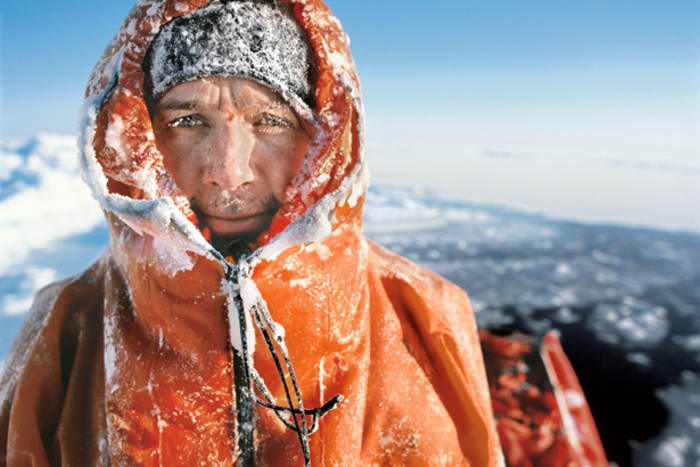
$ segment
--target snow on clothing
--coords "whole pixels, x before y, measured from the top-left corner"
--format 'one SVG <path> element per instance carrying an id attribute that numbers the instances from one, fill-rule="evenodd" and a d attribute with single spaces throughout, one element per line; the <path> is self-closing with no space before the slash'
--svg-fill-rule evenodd
<path id="1" fill-rule="evenodd" d="M 309 436 L 311 465 L 449 465 L 496 466 L 502 463 L 474 319 L 465 294 L 454 285 L 369 241 L 361 233 L 361 210 L 368 182 L 363 153 L 363 119 L 359 86 L 346 39 L 339 23 L 319 0 L 301 0 L 287 4 L 307 33 L 320 65 L 315 93 L 317 131 L 300 170 L 270 228 L 258 239 L 255 252 L 237 262 L 240 287 L 233 287 L 225 278 L 223 265 L 202 236 L 187 201 L 163 167 L 162 155 L 157 151 L 142 91 L 142 60 L 152 38 L 166 21 L 206 4 L 204 0 L 143 0 L 136 5 L 95 69 L 87 88 L 81 139 L 81 162 L 85 179 L 108 216 L 111 240 L 107 253 L 83 275 L 53 285 L 40 292 L 0 379 L 0 465 L 106 465 L 231 466 L 236 461 L 236 418 L 231 357 L 242 342 L 232 301 L 240 296 L 252 331 L 251 312 L 265 306 L 276 323 L 272 332 L 287 343 L 305 408 L 320 407 L 336 394 L 343 394 L 343 403 L 320 419 L 317 432 Z M 282 424 L 272 410 L 257 405 L 255 421 L 255 465 L 304 465 L 297 434 Z M 282 383 L 259 333 L 247 336 L 248 346 L 255 345 L 252 363 L 278 403 L 284 400 Z"/>

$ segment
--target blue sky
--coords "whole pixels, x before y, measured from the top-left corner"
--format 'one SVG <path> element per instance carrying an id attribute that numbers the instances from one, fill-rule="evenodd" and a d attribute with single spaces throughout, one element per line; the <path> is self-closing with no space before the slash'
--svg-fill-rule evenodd
<path id="1" fill-rule="evenodd" d="M 456 100 L 472 108 L 488 107 L 497 111 L 533 107 L 554 111 L 561 105 L 579 105 L 585 108 L 646 105 L 681 116 L 697 113 L 700 76 L 700 3 L 695 0 L 633 0 L 566 2 L 549 0 L 449 1 L 445 0 L 423 1 L 333 0 L 328 3 L 341 20 L 352 39 L 352 49 L 368 95 L 366 100 L 373 111 L 384 104 L 438 111 L 450 110 Z M 91 68 L 133 4 L 132 0 L 3 2 L 1 12 L 2 134 L 9 136 L 28 136 L 39 130 L 72 132 L 70 111 L 75 110 Z M 385 89 L 387 82 L 398 82 L 397 90 Z M 424 93 L 416 99 L 406 99 L 408 93 Z M 423 89 L 433 83 L 436 89 Z"/>
<path id="2" fill-rule="evenodd" d="M 671 164 L 674 171 L 700 167 L 700 3 L 696 0 L 588 0 L 584 3 L 549 0 L 435 0 L 429 1 L 331 0 L 327 2 L 345 26 L 363 85 L 368 125 L 368 147 L 379 159 L 374 180 L 394 182 L 388 172 L 389 154 L 400 154 L 408 141 L 415 141 L 414 160 L 421 161 L 441 151 L 451 153 L 450 163 L 458 163 L 455 149 L 511 157 L 540 156 L 616 160 L 622 163 Z M 41 131 L 73 134 L 84 85 L 91 70 L 134 2 L 129 0 L 4 2 L 0 9 L 1 137 L 27 138 Z"/>

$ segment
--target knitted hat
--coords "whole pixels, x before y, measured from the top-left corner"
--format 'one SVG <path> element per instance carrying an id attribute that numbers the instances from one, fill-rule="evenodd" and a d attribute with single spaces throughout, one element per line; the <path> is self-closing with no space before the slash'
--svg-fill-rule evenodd
<path id="1" fill-rule="evenodd" d="M 241 77 L 255 80 L 269 86 L 281 94 L 287 101 L 301 107 L 302 111 L 314 106 L 309 74 L 309 47 L 302 28 L 290 14 L 273 3 L 256 0 L 244 0 L 223 2 L 215 0 L 200 8 L 174 19 L 162 27 L 154 39 L 143 61 L 145 76 L 144 93 L 150 107 L 156 103 L 168 89 L 175 85 L 207 76 Z"/>

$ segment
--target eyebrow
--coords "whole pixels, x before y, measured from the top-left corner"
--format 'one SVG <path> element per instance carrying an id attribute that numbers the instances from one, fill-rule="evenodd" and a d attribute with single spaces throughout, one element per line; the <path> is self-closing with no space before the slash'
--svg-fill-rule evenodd
<path id="1" fill-rule="evenodd" d="M 169 102 L 163 103 L 158 103 L 155 108 L 155 111 L 159 111 L 182 110 L 198 110 L 204 107 L 195 101 L 182 101 L 174 100 Z"/>
<path id="2" fill-rule="evenodd" d="M 193 110 L 200 110 L 206 107 L 197 101 L 184 101 L 175 100 L 165 103 L 158 103 L 153 111 Z M 243 110 L 252 108 L 258 111 L 262 111 L 279 108 L 282 108 L 293 113 L 294 112 L 290 105 L 282 100 L 277 100 L 264 105 L 256 104 L 250 104 L 239 107 Z"/>
<path id="3" fill-rule="evenodd" d="M 274 109 L 283 109 L 292 113 L 294 112 L 291 106 L 285 102 L 281 100 L 263 104 L 249 104 L 242 107 L 241 106 L 241 110 L 245 111 L 249 109 L 252 109 L 256 111 L 266 111 Z"/>

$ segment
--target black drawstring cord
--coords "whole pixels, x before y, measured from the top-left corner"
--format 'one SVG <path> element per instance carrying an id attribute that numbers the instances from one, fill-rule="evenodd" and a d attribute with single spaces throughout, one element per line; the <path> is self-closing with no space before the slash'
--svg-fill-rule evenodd
<path id="1" fill-rule="evenodd" d="M 281 381 L 285 391 L 285 395 L 290 409 L 294 407 L 289 388 L 278 356 L 271 341 L 268 329 L 267 330 L 260 318 L 260 313 L 257 306 L 253 307 L 256 324 L 261 331 L 262 335 L 274 361 Z M 305 416 L 301 416 L 302 427 L 300 428 L 296 414 L 292 411 L 293 421 L 293 430 L 297 433 L 304 457 L 305 461 L 309 456 L 308 437 L 307 439 L 308 432 Z M 303 403 L 301 399 L 296 379 L 294 375 L 291 363 L 286 355 L 282 346 L 279 347 L 283 350 L 283 355 L 293 383 L 300 412 L 304 415 Z M 278 417 L 281 418 L 279 412 L 275 411 Z M 285 423 L 288 427 L 290 425 Z"/>
<path id="2" fill-rule="evenodd" d="M 300 409 L 286 407 L 277 405 L 272 403 L 273 397 L 266 388 L 263 381 L 254 369 L 252 369 L 252 378 L 256 386 L 264 396 L 266 400 L 256 399 L 256 403 L 274 411 L 282 423 L 291 429 L 296 431 L 296 426 L 280 415 L 280 411 L 297 415 L 302 414 Z M 312 416 L 312 422 L 311 426 L 308 430 L 308 435 L 312 434 L 316 431 L 318 419 L 331 410 L 335 409 L 340 402 L 344 399 L 342 395 L 337 394 L 321 407 L 313 409 L 306 409 L 303 413 L 307 416 Z"/>
<path id="3" fill-rule="evenodd" d="M 246 335 L 247 326 L 243 304 L 240 295 L 232 298 L 236 308 L 240 332 L 241 352 L 233 348 L 233 366 L 237 416 L 238 446 L 238 467 L 254 467 L 253 404 L 254 399 L 248 362 L 249 358 Z M 238 279 L 234 269 L 230 267 L 226 272 L 227 279 L 234 287 L 238 286 Z"/>
<path id="4" fill-rule="evenodd" d="M 253 401 L 262 406 L 274 411 L 277 417 L 289 428 L 297 433 L 304 458 L 304 466 L 310 467 L 310 456 L 308 435 L 317 430 L 318 419 L 334 408 L 344 399 L 339 393 L 317 409 L 304 409 L 300 390 L 283 337 L 278 335 L 275 339 L 284 359 L 297 401 L 296 409 L 292 400 L 290 388 L 284 373 L 280 359 L 270 334 L 273 330 L 274 323 L 264 303 L 259 302 L 252 306 L 256 326 L 260 331 L 277 369 L 280 380 L 284 388 L 288 406 L 280 406 L 274 403 L 274 398 L 258 373 L 249 365 L 250 361 L 247 339 L 247 325 L 244 306 L 239 292 L 233 299 L 238 316 L 241 342 L 241 356 L 234 348 L 233 353 L 234 379 L 236 395 L 238 432 L 238 467 L 254 467 L 253 410 Z M 216 249 L 209 252 L 223 265 L 226 278 L 234 289 L 240 292 L 239 269 L 230 264 Z M 241 242 L 235 242 L 229 248 L 238 262 L 244 256 L 252 254 L 249 248 Z M 266 400 L 253 397 L 253 382 Z M 282 413 L 292 414 L 293 422 L 283 418 Z M 307 415 L 312 417 L 312 423 L 309 429 L 306 419 Z M 297 417 L 301 418 L 301 426 Z"/>

